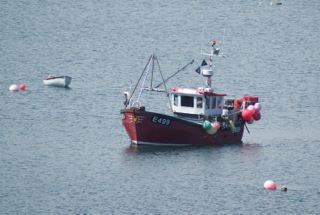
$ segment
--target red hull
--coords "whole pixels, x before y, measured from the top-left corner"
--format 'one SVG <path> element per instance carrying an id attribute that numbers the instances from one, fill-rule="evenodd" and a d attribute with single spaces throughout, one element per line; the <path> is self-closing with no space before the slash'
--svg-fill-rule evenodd
<path id="1" fill-rule="evenodd" d="M 233 143 L 241 142 L 244 129 L 244 122 L 237 126 L 236 133 L 231 131 L 230 129 L 225 130 L 219 129 L 216 134 L 213 135 L 209 134 L 203 129 L 201 124 L 199 124 L 170 116 L 146 111 L 143 109 L 132 108 L 123 110 L 120 112 L 124 115 L 122 121 L 128 135 L 133 143 L 138 144 L 156 144 L 195 145 L 215 145 Z"/>

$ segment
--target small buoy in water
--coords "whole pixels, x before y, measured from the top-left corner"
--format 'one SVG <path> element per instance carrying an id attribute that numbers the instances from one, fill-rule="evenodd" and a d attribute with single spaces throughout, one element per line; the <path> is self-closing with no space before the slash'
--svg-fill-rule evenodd
<path id="1" fill-rule="evenodd" d="M 23 90 L 24 91 L 26 87 L 25 84 L 22 83 L 20 86 L 20 90 Z"/>
<path id="2" fill-rule="evenodd" d="M 282 186 L 281 189 L 281 191 L 287 191 L 287 187 L 286 186 Z"/>
<path id="3" fill-rule="evenodd" d="M 271 180 L 267 180 L 264 184 L 264 188 L 268 190 L 274 190 L 278 187 L 277 186 L 275 182 Z"/>
<path id="4" fill-rule="evenodd" d="M 18 91 L 19 91 L 19 87 L 18 86 L 14 84 L 15 85 L 11 85 L 9 88 L 9 90 L 13 92 Z"/>

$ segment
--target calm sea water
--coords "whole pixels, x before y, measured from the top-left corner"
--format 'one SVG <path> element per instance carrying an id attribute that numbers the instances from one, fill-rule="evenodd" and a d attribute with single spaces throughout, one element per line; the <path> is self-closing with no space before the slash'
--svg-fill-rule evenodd
<path id="1" fill-rule="evenodd" d="M 319 114 L 320 58 L 320 2 L 316 0 L 304 1 L 300 0 L 284 1 L 282 6 L 271 6 L 269 1 L 232 1 L 144 1 L 70 1 L 0 1 L 0 152 L 0 214 L 320 214 L 320 154 Z M 216 39 L 226 57 L 216 59 L 213 83 L 215 89 L 231 96 L 258 95 L 263 106 L 261 120 L 249 126 L 250 133 L 244 133 L 243 144 L 215 147 L 133 147 L 121 124 L 120 110 L 122 106 L 124 90 L 128 90 L 131 81 L 136 81 L 151 53 L 157 54 L 163 73 L 168 77 L 193 59 L 197 62 L 171 80 L 168 84 L 194 87 L 203 86 L 204 80 L 193 71 L 202 61 L 200 50 L 208 47 L 211 39 Z M 70 89 L 46 87 L 41 80 L 49 74 L 56 75 L 68 75 L 73 78 Z M 265 191 L 262 184 L 269 179 L 275 180 L 279 188 L 275 191 Z M 9 85 L 26 83 L 26 92 L 9 93 Z M 280 192 L 280 186 L 288 186 L 288 192 Z"/>

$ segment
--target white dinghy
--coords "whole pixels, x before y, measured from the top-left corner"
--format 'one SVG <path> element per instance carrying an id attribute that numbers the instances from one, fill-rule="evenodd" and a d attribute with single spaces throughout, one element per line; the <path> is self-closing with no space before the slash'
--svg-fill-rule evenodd
<path id="1" fill-rule="evenodd" d="M 71 81 L 72 78 L 68 76 L 54 76 L 50 75 L 45 79 L 44 78 L 43 83 L 48 86 L 66 87 L 68 87 L 70 85 Z"/>

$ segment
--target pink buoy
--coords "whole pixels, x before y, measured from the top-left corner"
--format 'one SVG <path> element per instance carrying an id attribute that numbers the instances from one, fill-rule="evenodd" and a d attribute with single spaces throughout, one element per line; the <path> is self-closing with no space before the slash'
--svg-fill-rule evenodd
<path id="1" fill-rule="evenodd" d="M 255 109 L 260 111 L 261 109 L 261 104 L 259 103 L 255 103 L 254 105 Z"/>
<path id="2" fill-rule="evenodd" d="M 20 90 L 24 91 L 26 87 L 25 84 L 22 83 L 20 86 Z"/>
<path id="3" fill-rule="evenodd" d="M 250 114 L 254 114 L 256 111 L 255 107 L 253 105 L 249 105 L 247 108 L 247 110 L 248 110 L 252 113 Z"/>
<path id="4" fill-rule="evenodd" d="M 213 123 L 214 127 L 216 127 L 216 130 L 219 130 L 220 126 L 220 123 L 216 121 Z"/>
<path id="5" fill-rule="evenodd" d="M 264 189 L 271 190 L 275 190 L 277 187 L 276 183 L 272 180 L 267 180 L 264 184 Z"/>
<path id="6" fill-rule="evenodd" d="M 10 91 L 13 92 L 19 91 L 19 87 L 16 85 L 11 85 L 9 88 Z"/>

